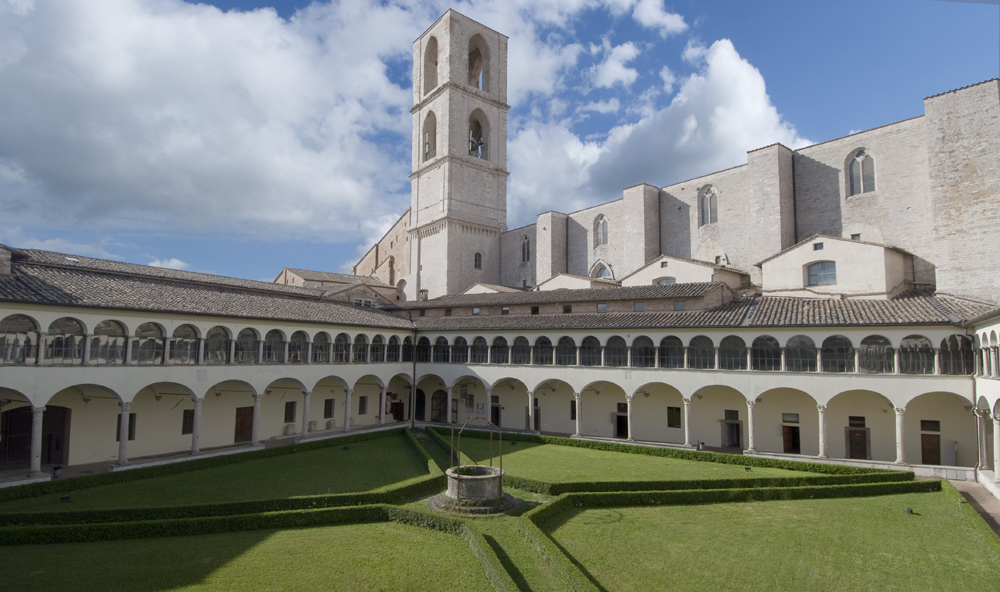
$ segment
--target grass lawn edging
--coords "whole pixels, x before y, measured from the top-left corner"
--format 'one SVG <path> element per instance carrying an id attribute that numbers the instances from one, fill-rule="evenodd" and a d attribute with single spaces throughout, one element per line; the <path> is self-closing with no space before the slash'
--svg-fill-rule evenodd
<path id="1" fill-rule="evenodd" d="M 957 504 L 960 504 L 959 508 L 965 519 L 969 522 L 973 529 L 981 533 L 996 553 L 1000 554 L 1000 538 L 975 508 L 965 500 L 961 493 L 948 481 L 942 479 L 942 491 Z"/>

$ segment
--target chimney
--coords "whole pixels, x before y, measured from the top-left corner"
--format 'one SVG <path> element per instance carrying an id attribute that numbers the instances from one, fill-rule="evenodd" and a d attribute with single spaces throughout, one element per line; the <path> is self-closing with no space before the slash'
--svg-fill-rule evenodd
<path id="1" fill-rule="evenodd" d="M 428 300 L 429 291 L 426 289 L 421 289 L 418 293 L 418 301 L 423 302 Z"/>

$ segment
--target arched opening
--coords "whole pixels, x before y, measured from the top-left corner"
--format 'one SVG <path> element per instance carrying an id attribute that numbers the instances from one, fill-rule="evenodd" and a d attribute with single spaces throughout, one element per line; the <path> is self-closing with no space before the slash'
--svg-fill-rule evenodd
<path id="1" fill-rule="evenodd" d="M 691 423 L 690 430 L 693 445 L 700 441 L 704 442 L 709 446 L 717 446 L 726 448 L 745 449 L 748 443 L 747 423 L 747 399 L 742 393 L 731 387 L 718 385 L 711 385 L 697 390 L 691 397 L 690 419 Z M 757 431 L 761 430 L 758 423 Z"/>
<path id="2" fill-rule="evenodd" d="M 900 365 L 900 372 L 906 374 L 934 374 L 936 365 L 934 349 L 929 339 L 921 335 L 910 335 L 901 340 L 899 349 Z"/>
<path id="3" fill-rule="evenodd" d="M 635 391 L 633 398 L 632 431 L 634 439 L 638 441 L 653 441 L 677 444 L 684 444 L 683 413 L 684 406 L 682 394 L 673 386 L 660 382 L 644 384 Z"/>
<path id="4" fill-rule="evenodd" d="M 424 65 L 423 69 L 424 81 L 424 95 L 428 94 L 438 86 L 438 63 L 439 55 L 438 42 L 435 36 L 431 36 L 427 42 L 424 54 Z"/>
<path id="5" fill-rule="evenodd" d="M 332 350 L 330 336 L 325 332 L 319 332 L 313 338 L 312 349 L 310 361 L 316 364 L 327 364 L 331 362 L 331 356 Z"/>
<path id="6" fill-rule="evenodd" d="M 608 219 L 603 215 L 598 215 L 595 219 L 593 227 L 594 235 L 594 247 L 596 248 L 600 246 L 608 244 Z"/>
<path id="7" fill-rule="evenodd" d="M 655 348 L 653 341 L 649 338 L 645 336 L 639 336 L 633 342 L 631 352 L 631 365 L 634 367 L 654 367 L 656 363 Z"/>
<path id="8" fill-rule="evenodd" d="M 489 132 L 490 132 L 488 120 L 481 110 L 477 109 L 469 115 L 469 155 L 473 157 L 485 160 L 489 159 Z"/>
<path id="9" fill-rule="evenodd" d="M 556 365 L 567 366 L 576 365 L 576 342 L 570 337 L 566 336 L 559 339 L 556 349 Z"/>
<path id="10" fill-rule="evenodd" d="M 527 236 L 523 236 L 521 243 L 521 261 L 526 262 L 530 261 L 530 241 Z"/>
<path id="11" fill-rule="evenodd" d="M 488 48 L 486 43 L 482 36 L 475 35 L 470 38 L 469 44 L 468 63 L 468 84 L 474 88 L 489 92 L 490 88 L 489 63 L 489 57 Z"/>
<path id="12" fill-rule="evenodd" d="M 906 462 L 913 463 L 952 466 L 974 466 L 978 460 L 977 423 L 975 415 L 970 412 L 971 402 L 949 392 L 932 392 L 919 395 L 907 403 L 904 418 L 904 441 Z"/>
<path id="13" fill-rule="evenodd" d="M 691 339 L 688 349 L 688 367 L 696 369 L 715 369 L 715 350 L 713 341 L 706 336 L 697 336 Z"/>
<path id="14" fill-rule="evenodd" d="M 673 336 L 669 336 L 662 339 L 660 343 L 659 358 L 658 362 L 661 368 L 684 368 L 684 349 L 683 342 L 677 337 Z"/>
<path id="15" fill-rule="evenodd" d="M 875 191 L 875 180 L 874 159 L 864 149 L 860 149 L 849 159 L 848 170 L 849 196 Z"/>
<path id="16" fill-rule="evenodd" d="M 488 362 L 489 348 L 487 341 L 482 337 L 476 337 L 471 347 L 471 363 L 476 364 L 485 364 Z"/>
<path id="17" fill-rule="evenodd" d="M 443 337 L 438 337 L 435 341 L 433 349 L 433 362 L 438 363 L 449 363 L 449 345 L 447 339 Z"/>
<path id="18" fill-rule="evenodd" d="M 864 337 L 861 343 L 858 354 L 860 366 L 860 372 L 872 374 L 890 374 L 895 372 L 894 351 L 890 341 L 885 337 L 878 335 Z"/>
<path id="19" fill-rule="evenodd" d="M 340 333 L 335 338 L 333 346 L 333 363 L 347 363 L 350 359 L 350 355 L 351 341 L 348 335 L 344 333 Z"/>
<path id="20" fill-rule="evenodd" d="M 815 455 L 819 454 L 819 418 L 817 410 L 817 401 L 805 391 L 789 388 L 776 388 L 764 392 L 758 397 L 754 408 L 755 420 L 755 447 L 762 452 Z"/>
<path id="21" fill-rule="evenodd" d="M 356 363 L 368 363 L 368 340 L 366 336 L 362 334 L 357 334 L 354 340 L 353 356 L 352 361 Z"/>
<path id="22" fill-rule="evenodd" d="M 399 340 L 395 335 L 389 338 L 386 350 L 386 362 L 394 363 L 400 361 L 400 344 Z"/>
<path id="23" fill-rule="evenodd" d="M 609 367 L 622 367 L 627 366 L 628 358 L 627 345 L 624 339 L 619 336 L 613 336 L 607 340 L 605 347 L 605 361 L 604 366 Z"/>
<path id="24" fill-rule="evenodd" d="M 699 226 L 703 226 L 709 224 L 718 222 L 718 197 L 713 187 L 708 187 L 703 190 L 699 199 L 700 218 L 700 222 Z"/>
<path id="25" fill-rule="evenodd" d="M 844 336 L 838 335 L 828 337 L 823 341 L 821 353 L 823 372 L 838 373 L 845 373 L 854 372 L 855 365 L 854 360 L 854 349 L 850 340 Z"/>
<path id="26" fill-rule="evenodd" d="M 84 332 L 83 325 L 78 320 L 66 317 L 55 320 L 49 327 L 45 349 L 45 355 L 46 363 L 57 365 L 70 365 L 82 363 L 84 346 L 83 338 Z"/>
<path id="27" fill-rule="evenodd" d="M 386 357 L 386 348 L 384 339 L 381 335 L 377 335 L 372 338 L 370 349 L 370 359 L 372 363 L 380 363 L 385 361 Z"/>
<path id="28" fill-rule="evenodd" d="M 509 360 L 509 349 L 507 340 L 502 337 L 498 337 L 493 340 L 491 348 L 491 363 L 496 364 L 507 364 Z"/>
<path id="29" fill-rule="evenodd" d="M 463 337 L 457 337 L 454 341 L 452 348 L 452 358 L 455 363 L 464 364 L 468 362 L 468 358 L 469 348 L 467 340 Z"/>
<path id="30" fill-rule="evenodd" d="M 426 337 L 421 337 L 417 342 L 416 347 L 416 351 L 415 353 L 417 362 L 430 362 L 431 358 L 431 345 L 429 339 Z"/>
<path id="31" fill-rule="evenodd" d="M 163 363 L 165 336 L 163 330 L 159 325 L 152 323 L 143 323 L 136 330 L 132 345 L 132 361 L 138 365 L 158 365 Z"/>
<path id="32" fill-rule="evenodd" d="M 213 365 L 220 365 L 230 363 L 230 334 L 228 330 L 221 326 L 217 326 L 210 329 L 206 334 L 204 346 L 204 357 L 205 363 Z"/>
<path id="33" fill-rule="evenodd" d="M 94 334 L 91 339 L 90 356 L 91 363 L 98 365 L 116 365 L 124 363 L 126 350 L 126 332 L 121 323 L 113 320 L 105 320 L 95 325 Z"/>
<path id="34" fill-rule="evenodd" d="M 737 336 L 728 336 L 722 339 L 719 349 L 719 367 L 723 370 L 747 370 L 747 348 L 744 340 Z"/>
<path id="35" fill-rule="evenodd" d="M 474 253 L 474 268 L 477 270 L 481 270 L 483 266 L 483 255 L 479 252 Z"/>
<path id="36" fill-rule="evenodd" d="M 601 346 L 599 341 L 596 337 L 588 336 L 582 340 L 580 351 L 580 364 L 584 366 L 597 366 L 601 365 Z"/>
<path id="37" fill-rule="evenodd" d="M 15 314 L 7 317 L 0 321 L 0 365 L 20 365 L 34 363 L 37 355 L 37 344 L 34 337 L 38 332 L 38 327 L 34 320 L 25 315 Z"/>
<path id="38" fill-rule="evenodd" d="M 524 337 L 517 337 L 514 341 L 511 350 L 511 363 L 514 364 L 527 365 L 531 363 L 531 347 L 529 341 Z"/>
<path id="39" fill-rule="evenodd" d="M 431 413 L 430 422 L 436 422 L 443 423 L 446 421 L 448 392 L 444 390 L 438 389 L 433 394 L 431 398 Z"/>
<path id="40" fill-rule="evenodd" d="M 291 335 L 288 345 L 288 358 L 287 362 L 290 364 L 302 364 L 307 361 L 308 343 L 308 337 L 306 333 L 302 331 L 297 331 Z"/>
<path id="41" fill-rule="evenodd" d="M 803 335 L 797 335 L 792 337 L 786 342 L 785 353 L 785 369 L 790 372 L 815 372 L 817 368 L 817 350 L 814 342 L 810 337 Z"/>
<path id="42" fill-rule="evenodd" d="M 894 405 L 880 393 L 864 390 L 853 390 L 843 392 L 833 397 L 827 405 L 825 415 L 828 449 L 828 453 L 830 457 L 866 460 L 894 461 L 896 457 Z"/>
<path id="43" fill-rule="evenodd" d="M 433 112 L 429 112 L 424 120 L 423 131 L 423 161 L 427 161 L 436 157 L 436 117 Z"/>
<path id="44" fill-rule="evenodd" d="M 254 329 L 248 328 L 244 328 L 237 336 L 234 348 L 234 356 L 233 363 L 238 364 L 254 364 L 258 363 L 258 351 L 259 339 L 258 334 Z"/>
<path id="45" fill-rule="evenodd" d="M 552 365 L 553 359 L 553 349 L 551 341 L 545 336 L 537 338 L 535 344 L 534 343 L 532 365 Z"/>
<path id="46" fill-rule="evenodd" d="M 779 342 L 773 337 L 765 335 L 756 338 L 752 343 L 751 354 L 752 369 L 758 371 L 781 371 L 781 355 Z"/>
<path id="47" fill-rule="evenodd" d="M 284 336 L 280 330 L 271 330 L 265 336 L 262 351 L 262 363 L 273 364 L 279 364 L 284 362 Z"/>
<path id="48" fill-rule="evenodd" d="M 956 334 L 942 340 L 940 347 L 941 373 L 948 375 L 968 375 L 973 373 L 975 369 L 975 358 L 972 347 L 972 341 L 966 336 Z"/>
<path id="49" fill-rule="evenodd" d="M 199 363 L 199 334 L 196 328 L 191 325 L 185 324 L 177 327 L 173 332 L 170 347 L 169 358 L 172 365 L 190 365 Z M 206 340 L 206 358 L 208 353 L 208 345 Z M 228 344 L 225 349 L 228 353 Z"/>

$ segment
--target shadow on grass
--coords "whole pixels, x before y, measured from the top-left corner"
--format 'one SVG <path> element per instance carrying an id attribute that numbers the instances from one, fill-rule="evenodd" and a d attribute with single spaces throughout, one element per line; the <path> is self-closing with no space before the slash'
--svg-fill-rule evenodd
<path id="1" fill-rule="evenodd" d="M 596 588 L 602 592 L 609 592 L 582 564 L 557 541 L 553 537 L 549 536 L 548 532 L 543 531 L 555 545 L 563 555 L 567 557 L 578 570 L 582 573 L 594 584 Z"/>
<path id="2" fill-rule="evenodd" d="M 499 559 L 504 569 L 506 570 L 521 592 L 532 592 L 530 587 L 524 576 L 516 566 L 502 547 L 493 536 L 483 534 L 483 536 Z"/>

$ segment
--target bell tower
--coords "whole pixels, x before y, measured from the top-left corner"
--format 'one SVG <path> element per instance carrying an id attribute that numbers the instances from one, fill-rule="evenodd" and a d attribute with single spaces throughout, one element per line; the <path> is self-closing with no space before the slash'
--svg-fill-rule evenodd
<path id="1" fill-rule="evenodd" d="M 476 282 L 500 283 L 500 235 L 506 228 L 506 122 L 507 115 L 506 86 L 507 37 L 450 9 L 413 43 L 413 132 L 410 221 L 409 225 L 411 272 L 406 284 L 407 299 L 415 300 L 423 289 L 430 298 L 459 293 Z"/>

